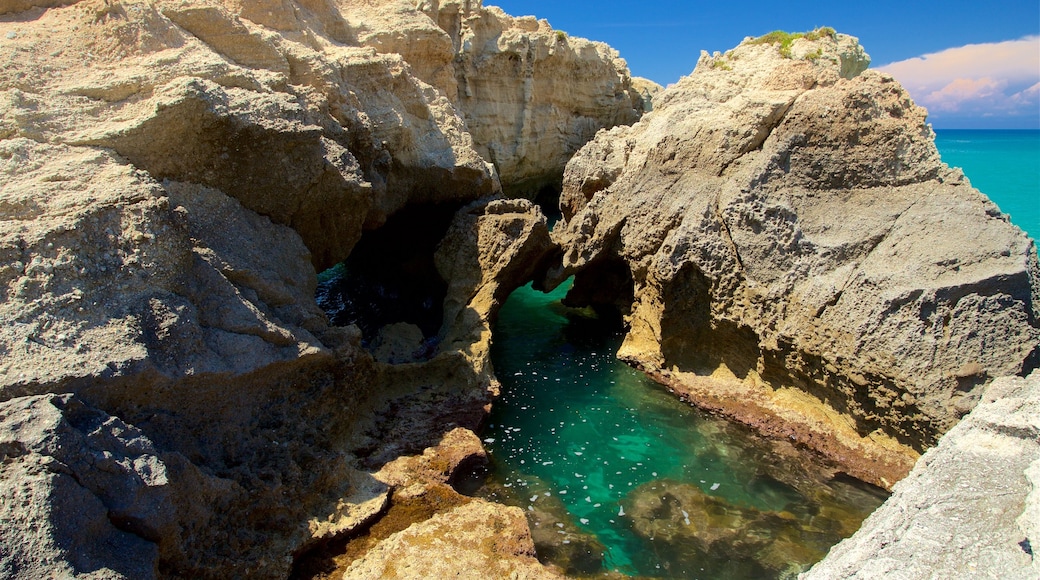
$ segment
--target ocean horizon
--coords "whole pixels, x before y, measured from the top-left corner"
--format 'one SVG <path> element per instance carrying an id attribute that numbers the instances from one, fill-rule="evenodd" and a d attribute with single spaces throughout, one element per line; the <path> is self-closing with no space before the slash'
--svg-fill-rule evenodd
<path id="1" fill-rule="evenodd" d="M 936 129 L 936 145 L 944 162 L 952 167 L 961 168 L 974 187 L 989 197 L 1004 213 L 1009 215 L 1012 223 L 1024 230 L 1034 240 L 1040 237 L 1040 129 Z"/>

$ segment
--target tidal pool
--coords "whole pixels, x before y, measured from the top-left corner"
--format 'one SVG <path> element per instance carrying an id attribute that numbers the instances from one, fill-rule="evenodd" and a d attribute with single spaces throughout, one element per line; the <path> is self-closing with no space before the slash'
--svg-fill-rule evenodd
<path id="1" fill-rule="evenodd" d="M 546 295 L 527 286 L 513 293 L 502 308 L 494 333 L 493 362 L 503 388 L 482 436 L 491 455 L 491 474 L 478 495 L 520 507 L 527 512 L 540 558 L 576 576 L 620 575 L 671 578 L 791 578 L 823 557 L 831 546 L 851 534 L 886 497 L 886 492 L 845 476 L 786 442 L 765 439 L 744 428 L 695 409 L 613 357 L 624 335 L 620 320 L 597 316 L 591 309 L 570 309 L 559 303 L 569 287 L 569 283 Z"/>

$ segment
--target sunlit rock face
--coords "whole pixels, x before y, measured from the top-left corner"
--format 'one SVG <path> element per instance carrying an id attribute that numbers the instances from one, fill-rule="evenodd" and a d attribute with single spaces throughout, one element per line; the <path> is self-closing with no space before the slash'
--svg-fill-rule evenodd
<path id="1" fill-rule="evenodd" d="M 558 187 L 565 166 L 570 157 L 600 129 L 635 122 L 647 107 L 650 94 L 659 87 L 641 78 L 634 82 L 623 59 L 606 44 L 573 37 L 532 16 L 511 17 L 496 6 L 484 6 L 480 0 L 426 0 L 418 3 L 399 0 L 373 3 L 348 3 L 343 9 L 357 40 L 383 54 L 400 54 L 408 64 L 411 73 L 444 94 L 464 120 L 476 151 L 494 165 L 507 194 L 534 198 L 543 187 Z"/>
<path id="2" fill-rule="evenodd" d="M 892 498 L 865 521 L 861 529 L 851 538 L 835 546 L 823 561 L 801 577 L 807 580 L 831 578 L 874 578 L 883 576 L 930 577 L 957 576 L 970 569 L 972 575 L 1005 578 L 1035 578 L 1040 572 L 1040 563 L 1034 553 L 1040 541 L 1040 399 L 1040 373 L 1036 372 L 1027 377 L 1003 377 L 990 384 L 976 408 L 925 454 L 908 477 L 895 486 Z"/>
<path id="3" fill-rule="evenodd" d="M 451 247 L 460 257 L 439 283 L 439 306 L 420 341 L 413 327 L 377 328 L 368 337 L 355 326 L 333 324 L 315 301 L 317 272 L 348 258 L 363 238 L 408 208 L 436 206 L 440 233 L 426 242 L 427 273 L 440 277 L 432 256 L 458 208 L 501 194 L 499 171 L 476 142 L 461 108 L 455 64 L 459 33 L 442 30 L 439 9 L 392 2 L 272 1 L 42 1 L 0 2 L 0 175 L 0 451 L 3 461 L 0 494 L 24 507 L 6 515 L 0 575 L 286 577 L 296 556 L 335 536 L 366 526 L 384 510 L 392 492 L 370 473 L 402 455 L 420 454 L 456 428 L 476 428 L 496 388 L 486 361 L 487 322 L 497 297 L 549 245 L 545 220 L 531 205 L 489 211 L 504 229 L 497 243 L 493 224 L 469 241 L 488 248 Z M 623 96 L 628 72 L 612 52 L 584 51 L 583 62 L 602 59 Z M 506 253 L 524 264 L 500 261 L 501 278 L 479 275 L 486 250 Z M 556 138 L 576 149 L 591 133 L 585 124 L 564 125 Z M 468 2 L 468 19 L 499 18 L 512 31 L 510 17 Z M 634 119 L 632 101 L 592 125 Z M 386 31 L 400 32 L 419 49 L 390 45 Z M 367 346 L 380 334 L 384 350 L 375 358 Z M 468 292 L 490 291 L 474 308 Z M 603 110 L 572 101 L 567 111 Z M 518 225 L 540 241 L 527 245 Z M 120 488 L 140 499 L 118 497 Z M 428 367 L 407 367 L 421 358 Z"/>
<path id="4" fill-rule="evenodd" d="M 868 59 L 854 38 L 826 31 L 783 45 L 750 39 L 726 54 L 703 55 L 695 72 L 655 98 L 654 109 L 637 124 L 601 133 L 568 163 L 561 205 L 566 223 L 553 232 L 564 253 L 549 285 L 576 273 L 576 302 L 612 304 L 629 315 L 630 330 L 619 355 L 704 405 L 775 434 L 797 440 L 841 462 L 857 477 L 888 487 L 906 474 L 916 457 L 973 407 L 990 378 L 1027 371 L 1037 365 L 1040 293 L 1035 245 L 956 171 L 942 164 L 923 111 L 890 76 L 865 69 Z M 627 288 L 597 295 L 606 280 L 627 280 Z"/>
<path id="5" fill-rule="evenodd" d="M 0 258 L 0 493 L 4 509 L 0 576 L 284 578 L 329 540 L 385 525 L 370 558 L 359 552 L 357 570 L 389 575 L 385 564 L 430 542 L 449 541 L 458 551 L 432 569 L 449 575 L 461 564 L 545 576 L 532 558 L 530 533 L 515 512 L 463 499 L 451 487 L 460 471 L 484 456 L 474 434 L 499 387 L 489 365 L 490 321 L 512 287 L 543 274 L 556 253 L 543 215 L 527 201 L 490 201 L 503 190 L 525 195 L 559 179 L 565 160 L 599 129 L 634 120 L 645 107 L 616 53 L 474 2 L 154 0 L 24 0 L 0 3 Z M 942 244 L 901 242 L 885 255 L 857 237 L 864 221 L 796 228 L 736 257 L 781 251 L 802 260 L 801 239 L 864 258 L 921 252 L 920 270 L 944 269 L 936 286 L 895 295 L 890 305 L 908 327 L 947 328 L 964 353 L 998 341 L 990 328 L 959 335 L 965 310 L 1005 321 L 1001 336 L 1036 340 L 1035 328 L 1018 323 L 1037 291 L 1009 291 L 1036 262 L 1020 239 L 1009 237 L 998 258 L 991 254 L 1004 222 L 956 176 L 937 165 L 916 111 L 884 77 L 855 74 L 863 55 L 843 45 L 814 57 L 842 63 L 817 77 L 778 76 L 778 91 L 819 95 L 775 103 L 774 97 L 715 100 L 754 117 L 752 132 L 695 149 L 659 147 L 661 154 L 710 159 L 708 167 L 791 185 L 789 204 L 847 180 L 876 196 L 936 183 L 936 193 L 994 214 L 966 229 L 976 253 L 954 264 L 934 255 Z M 836 367 L 837 374 L 800 373 L 810 387 L 838 377 L 836 406 L 912 439 L 949 419 L 934 409 L 970 407 L 978 382 L 1014 366 L 979 354 L 953 369 L 936 331 L 936 364 L 919 373 L 937 398 L 903 380 L 919 359 L 890 361 L 870 342 L 847 341 L 829 322 L 808 335 L 789 331 L 777 312 L 816 312 L 825 323 L 857 293 L 805 292 L 803 308 L 785 298 L 755 298 L 742 267 L 727 281 L 747 291 L 747 309 L 726 304 L 736 353 L 755 355 L 743 326 L 752 315 L 777 324 L 754 329 L 761 352 L 775 353 L 763 369 Z M 316 302 L 317 272 L 348 258 L 379 230 L 397 233 L 406 210 L 433 207 L 439 230 L 415 257 L 423 273 L 440 278 L 422 293 L 442 302 L 417 323 L 387 319 L 370 328 L 330 320 Z M 708 302 L 666 299 L 671 295 L 719 296 L 707 266 L 686 267 L 629 267 L 627 253 L 594 264 L 626 284 L 641 305 L 660 297 L 674 308 L 667 316 L 634 315 L 633 346 L 655 323 L 674 329 Z M 770 197 L 749 197 L 748 225 L 786 216 Z M 662 349 L 698 367 L 705 354 L 681 340 Z M 893 211 L 912 223 L 939 219 L 926 203 Z M 822 289 L 851 278 L 808 261 Z M 874 264 L 847 274 L 916 281 Z M 886 325 L 878 335 L 920 346 L 912 331 Z M 816 128 L 814 111 L 827 109 L 848 124 Z M 757 288 L 773 288 L 785 275 L 763 265 Z M 871 407 L 852 385 L 874 384 L 877 373 L 889 390 L 869 388 Z M 806 142 L 820 163 L 789 162 Z M 846 162 L 867 147 L 882 152 L 848 168 Z M 859 83 L 861 99 L 844 100 L 846 83 Z M 877 321 L 845 314 L 843 329 Z M 868 202 L 838 187 L 849 207 Z M 881 110 L 903 120 L 871 125 Z M 722 270 L 742 261 L 719 251 Z M 885 413 L 905 404 L 903 424 Z M 688 280 L 672 287 L 651 280 Z"/>

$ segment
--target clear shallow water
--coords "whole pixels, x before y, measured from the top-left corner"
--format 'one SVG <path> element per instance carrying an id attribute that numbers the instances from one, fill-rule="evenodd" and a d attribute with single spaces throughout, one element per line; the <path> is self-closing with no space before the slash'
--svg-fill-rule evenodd
<path id="1" fill-rule="evenodd" d="M 1012 221 L 1035 239 L 1040 237 L 1040 130 L 936 130 L 936 144 L 944 162 L 951 166 L 962 168 L 972 185 L 984 193 L 1000 207 L 1002 211 L 1010 215 Z"/>
<path id="2" fill-rule="evenodd" d="M 622 337 L 620 321 L 603 320 L 587 310 L 568 309 L 559 303 L 569 284 L 548 295 L 525 287 L 514 292 L 503 307 L 494 333 L 493 361 L 504 392 L 495 404 L 483 437 L 492 457 L 492 478 L 480 494 L 527 510 L 539 556 L 578 576 L 613 572 L 628 575 L 676 578 L 789 578 L 821 558 L 832 545 L 856 530 L 864 518 L 884 500 L 884 492 L 834 473 L 794 450 L 789 444 L 757 438 L 750 430 L 707 415 L 687 405 L 614 357 Z"/>

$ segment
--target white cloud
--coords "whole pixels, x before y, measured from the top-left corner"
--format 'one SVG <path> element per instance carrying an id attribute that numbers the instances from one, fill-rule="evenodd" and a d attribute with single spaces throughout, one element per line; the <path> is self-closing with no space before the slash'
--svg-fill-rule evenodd
<path id="1" fill-rule="evenodd" d="M 889 73 L 904 85 L 918 104 L 925 106 L 936 118 L 946 113 L 953 114 L 987 116 L 1036 116 L 1040 110 L 1040 36 L 1031 36 L 1021 39 L 996 43 L 972 44 L 885 65 L 877 70 Z"/>

